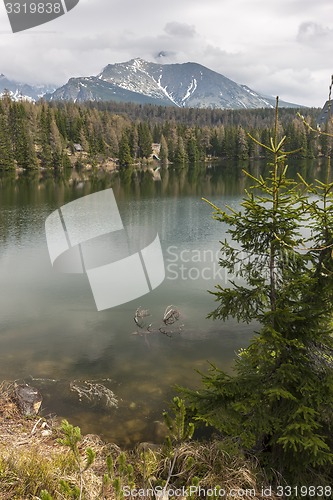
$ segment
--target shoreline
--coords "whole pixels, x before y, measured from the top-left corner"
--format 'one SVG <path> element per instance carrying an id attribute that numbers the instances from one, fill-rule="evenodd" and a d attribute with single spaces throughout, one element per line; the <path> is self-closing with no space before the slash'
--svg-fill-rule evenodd
<path id="1" fill-rule="evenodd" d="M 13 399 L 13 385 L 0 383 L 0 500 L 51 500 L 77 498 L 107 500 L 141 497 L 158 498 L 187 498 L 190 493 L 192 498 L 202 498 L 206 495 L 213 495 L 219 498 L 230 498 L 230 491 L 239 491 L 238 498 L 271 499 L 278 498 L 264 479 L 264 475 L 257 465 L 255 457 L 245 458 L 235 447 L 232 453 L 232 442 L 215 439 L 206 442 L 190 441 L 168 444 L 139 443 L 136 447 L 130 450 L 122 450 L 117 444 L 104 442 L 98 435 L 89 434 L 82 436 L 78 427 L 74 427 L 66 421 L 60 422 L 58 417 L 23 416 Z M 74 435 L 80 437 L 73 446 Z M 244 496 L 245 487 L 251 495 Z M 94 458 L 89 464 L 89 456 Z"/>

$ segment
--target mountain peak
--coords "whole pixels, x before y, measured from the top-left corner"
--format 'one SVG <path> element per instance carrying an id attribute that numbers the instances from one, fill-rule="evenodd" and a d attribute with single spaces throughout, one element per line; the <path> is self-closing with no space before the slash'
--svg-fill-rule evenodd
<path id="1" fill-rule="evenodd" d="M 52 100 L 73 100 L 77 101 L 92 100 L 112 100 L 126 102 L 149 103 L 182 107 L 231 109 L 256 108 L 270 108 L 274 107 L 270 100 L 256 92 L 231 80 L 225 76 L 194 62 L 171 64 L 152 63 L 138 57 L 122 63 L 109 64 L 95 77 L 70 79 L 68 83 L 48 97 Z"/>
<path id="2" fill-rule="evenodd" d="M 4 91 L 8 91 L 11 99 L 15 101 L 16 100 L 38 101 L 47 92 L 53 92 L 56 87 L 52 87 L 44 85 L 35 85 L 35 86 L 8 79 L 4 74 L 0 74 L 0 96 L 3 95 Z"/>
<path id="3" fill-rule="evenodd" d="M 130 61 L 131 62 L 132 62 L 134 66 L 141 66 L 148 63 L 146 62 L 148 61 L 143 60 L 145 59 L 139 58 L 135 58 Z"/>

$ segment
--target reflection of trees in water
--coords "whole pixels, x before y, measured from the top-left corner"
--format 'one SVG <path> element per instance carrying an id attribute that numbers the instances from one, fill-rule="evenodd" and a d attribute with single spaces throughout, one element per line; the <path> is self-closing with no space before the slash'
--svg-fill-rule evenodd
<path id="1" fill-rule="evenodd" d="M 8 238 L 12 237 L 19 242 L 24 234 L 36 228 L 41 231 L 46 217 L 55 209 L 77 198 L 112 187 L 117 201 L 157 199 L 176 198 L 192 196 L 211 198 L 215 196 L 236 196 L 242 193 L 250 181 L 242 172 L 243 167 L 257 177 L 268 168 L 260 161 L 237 162 L 225 160 L 220 162 L 200 163 L 185 165 L 170 164 L 161 168 L 161 181 L 155 181 L 147 169 L 124 168 L 117 172 L 105 172 L 97 168 L 89 172 L 81 169 L 48 170 L 23 172 L 19 174 L 14 171 L 0 173 L 0 229 L 1 239 L 4 243 Z M 320 160 L 291 160 L 289 170 L 290 176 L 296 175 L 297 170 L 309 183 L 314 177 L 324 181 L 325 159 Z M 151 218 L 147 223 L 154 223 L 154 213 Z"/>
<path id="2" fill-rule="evenodd" d="M 238 182 L 244 177 L 241 169 L 245 168 L 254 174 L 259 171 L 263 173 L 267 168 L 265 160 L 236 162 L 232 160 L 225 160 L 207 163 L 200 162 L 182 165 L 172 164 L 160 167 L 161 181 L 155 181 L 147 166 L 140 169 L 134 167 L 122 168 L 118 171 L 112 172 L 106 172 L 97 167 L 89 171 L 74 168 L 59 170 L 30 171 L 18 173 L 12 171 L 0 173 L 0 188 L 3 202 L 10 203 L 19 195 L 21 202 L 32 202 L 43 201 L 47 193 L 48 200 L 63 203 L 69 202 L 68 197 L 72 194 L 74 198 L 111 187 L 118 192 L 120 196 L 139 194 L 144 195 L 160 193 L 166 195 L 198 194 L 211 184 L 215 187 L 216 194 L 222 194 L 226 189 L 231 194 L 240 194 L 244 191 Z M 297 171 L 306 174 L 307 180 L 311 181 L 315 175 L 321 179 L 321 173 L 325 168 L 325 160 L 296 160 L 289 161 L 291 174 Z"/>

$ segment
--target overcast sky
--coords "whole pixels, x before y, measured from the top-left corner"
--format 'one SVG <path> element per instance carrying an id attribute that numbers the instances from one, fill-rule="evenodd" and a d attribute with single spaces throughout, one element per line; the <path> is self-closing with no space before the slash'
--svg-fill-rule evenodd
<path id="1" fill-rule="evenodd" d="M 333 70 L 333 0 L 168 0 L 164 2 L 149 0 L 81 0 L 77 6 L 65 15 L 40 27 L 12 34 L 4 5 L 0 0 L 0 71 L 9 78 L 30 83 L 46 83 L 65 84 L 70 77 L 95 75 L 109 63 L 123 62 L 138 56 L 152 62 L 197 62 L 257 91 L 272 95 L 279 95 L 281 99 L 310 106 L 322 106 L 328 95 L 328 88 Z"/>

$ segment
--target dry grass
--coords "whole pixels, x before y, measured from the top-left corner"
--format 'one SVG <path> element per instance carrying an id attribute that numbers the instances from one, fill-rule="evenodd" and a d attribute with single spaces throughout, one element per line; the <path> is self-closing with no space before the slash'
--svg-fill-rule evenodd
<path id="1" fill-rule="evenodd" d="M 190 442 L 179 445 L 172 450 L 162 446 L 138 446 L 135 450 L 123 452 L 117 445 L 103 442 L 98 436 L 88 435 L 83 437 L 79 444 L 79 448 L 84 464 L 86 448 L 90 447 L 96 454 L 95 462 L 83 474 L 83 487 L 82 500 L 122 500 L 121 487 L 128 486 L 138 489 L 162 487 L 167 483 L 169 489 L 199 485 L 204 489 L 222 487 L 227 491 L 234 490 L 251 490 L 256 492 L 255 496 L 243 494 L 239 498 L 264 499 L 260 494 L 262 485 L 265 481 L 255 461 L 246 459 L 228 443 L 218 440 L 207 443 Z M 60 500 L 78 498 L 65 492 L 61 486 L 61 479 L 71 485 L 79 485 L 80 474 L 71 451 L 59 443 L 58 439 L 62 436 L 60 423 L 57 419 L 33 418 L 23 417 L 11 397 L 13 386 L 4 382 L 0 386 L 0 500 L 39 500 L 42 490 L 47 490 L 53 500 Z M 274 499 L 273 494 L 269 499 Z M 195 495 L 191 498 L 199 498 Z"/>
<path id="2" fill-rule="evenodd" d="M 174 448 L 172 453 L 173 459 L 163 448 L 158 451 L 152 452 L 155 457 L 155 470 L 150 471 L 155 479 L 153 486 L 163 485 L 170 475 L 168 489 L 173 490 L 184 487 L 189 488 L 195 485 L 200 486 L 202 492 L 221 488 L 232 495 L 221 496 L 216 495 L 220 498 L 262 499 L 267 498 L 261 494 L 263 486 L 267 486 L 267 482 L 255 459 L 244 458 L 230 441 L 215 440 L 208 442 L 201 443 L 197 441 L 186 442 Z M 279 498 L 272 493 L 267 497 L 271 500 Z M 174 469 L 170 472 L 170 464 L 174 461 Z M 203 492 L 200 498 L 205 498 Z M 150 461 L 154 462 L 150 456 Z M 152 484 L 151 480 L 147 483 Z"/>

